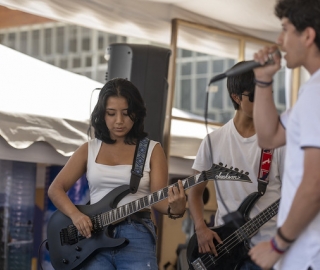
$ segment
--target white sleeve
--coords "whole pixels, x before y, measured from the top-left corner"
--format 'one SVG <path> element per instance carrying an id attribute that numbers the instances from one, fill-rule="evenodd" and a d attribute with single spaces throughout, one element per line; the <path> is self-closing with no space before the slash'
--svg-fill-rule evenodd
<path id="1" fill-rule="evenodd" d="M 319 104 L 320 98 L 320 92 L 317 88 L 313 87 L 312 89 L 308 89 L 308 95 L 301 96 L 303 103 L 303 110 L 300 110 L 298 122 L 300 126 L 301 133 L 300 142 L 300 147 L 313 147 L 320 148 L 320 108 Z"/>
<path id="2" fill-rule="evenodd" d="M 198 150 L 196 158 L 193 164 L 192 169 L 193 169 L 200 172 L 202 171 L 206 171 L 210 169 L 212 165 L 212 161 L 210 147 L 209 149 L 210 144 L 209 142 L 210 134 L 203 139 L 203 140 Z M 211 142 L 212 144 L 212 139 Z"/>

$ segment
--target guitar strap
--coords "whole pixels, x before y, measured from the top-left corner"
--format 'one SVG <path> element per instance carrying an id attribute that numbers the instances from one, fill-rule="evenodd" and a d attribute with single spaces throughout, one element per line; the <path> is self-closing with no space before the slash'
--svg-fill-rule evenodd
<path id="1" fill-rule="evenodd" d="M 143 171 L 145 163 L 149 145 L 150 141 L 147 137 L 143 138 L 143 139 L 138 141 L 135 151 L 133 163 L 131 172 L 130 185 L 130 190 L 132 194 L 136 193 L 138 189 L 140 181 L 143 175 Z"/>
<path id="2" fill-rule="evenodd" d="M 262 196 L 265 194 L 267 186 L 269 182 L 269 171 L 271 166 L 273 153 L 274 150 L 272 149 L 270 150 L 266 149 L 262 149 L 261 152 L 260 164 L 259 168 L 258 177 L 258 193 Z"/>
<path id="3" fill-rule="evenodd" d="M 117 206 L 121 199 L 130 193 L 132 193 L 133 194 L 137 192 L 140 182 L 140 178 L 141 179 L 143 175 L 143 171 L 146 159 L 148 149 L 150 140 L 147 138 L 143 138 L 143 139 L 138 141 L 135 150 L 134 158 L 131 172 L 130 185 L 123 185 L 128 187 L 127 188 L 127 189 L 120 193 L 113 201 L 112 208 L 118 207 Z"/>

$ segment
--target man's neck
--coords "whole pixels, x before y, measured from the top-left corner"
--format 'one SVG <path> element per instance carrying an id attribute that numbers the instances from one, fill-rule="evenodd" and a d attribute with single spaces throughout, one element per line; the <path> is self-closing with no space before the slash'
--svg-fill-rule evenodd
<path id="1" fill-rule="evenodd" d="M 245 138 L 248 138 L 256 134 L 253 122 L 253 118 L 249 117 L 245 115 L 239 111 L 237 111 L 233 119 L 234 123 L 235 126 L 240 135 Z"/>

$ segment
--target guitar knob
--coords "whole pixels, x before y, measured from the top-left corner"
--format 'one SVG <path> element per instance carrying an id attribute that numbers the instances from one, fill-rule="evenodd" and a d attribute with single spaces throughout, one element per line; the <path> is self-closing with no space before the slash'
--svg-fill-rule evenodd
<path id="1" fill-rule="evenodd" d="M 83 249 L 81 247 L 77 246 L 76 245 L 76 249 L 75 247 L 76 251 L 81 251 Z"/>
<path id="2" fill-rule="evenodd" d="M 64 264 L 68 264 L 70 262 L 66 259 L 63 259 L 62 262 Z"/>

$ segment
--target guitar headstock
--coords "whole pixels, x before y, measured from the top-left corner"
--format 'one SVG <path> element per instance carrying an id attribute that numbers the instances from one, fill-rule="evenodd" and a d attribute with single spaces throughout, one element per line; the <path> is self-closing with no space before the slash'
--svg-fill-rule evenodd
<path id="1" fill-rule="evenodd" d="M 238 168 L 232 168 L 234 167 L 227 168 L 227 165 L 223 166 L 223 164 L 219 162 L 219 165 L 215 164 L 213 164 L 211 168 L 207 171 L 205 176 L 208 180 L 216 180 L 233 181 L 237 181 L 248 182 L 252 183 L 251 179 L 248 177 L 249 173 L 242 170 L 240 172 Z"/>

